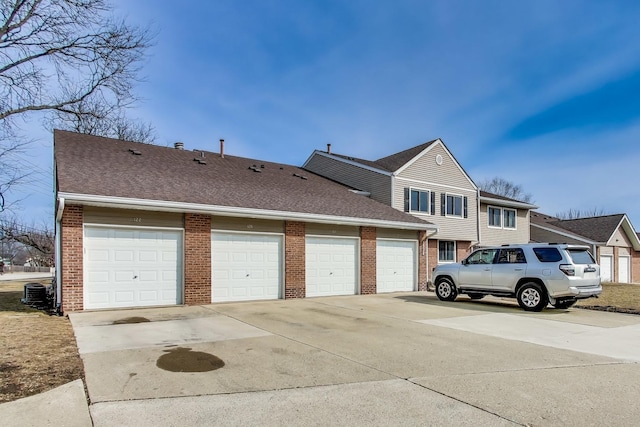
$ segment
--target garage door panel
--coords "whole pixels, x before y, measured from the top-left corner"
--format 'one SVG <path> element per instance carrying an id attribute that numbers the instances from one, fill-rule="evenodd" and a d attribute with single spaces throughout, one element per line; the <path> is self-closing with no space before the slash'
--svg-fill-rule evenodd
<path id="1" fill-rule="evenodd" d="M 417 242 L 408 240 L 385 240 L 379 239 L 377 242 L 376 256 L 377 260 L 377 293 L 404 291 L 411 291 L 415 290 L 416 282 L 417 258 L 416 254 L 417 248 Z"/>
<path id="2" fill-rule="evenodd" d="M 357 293 L 357 282 L 358 278 L 357 269 L 358 239 L 350 238 L 320 237 L 306 236 L 306 296 L 352 295 Z"/>
<path id="3" fill-rule="evenodd" d="M 608 282 L 612 281 L 613 274 L 612 263 L 612 256 L 600 256 L 600 266 L 601 280 L 604 282 Z"/>
<path id="4" fill-rule="evenodd" d="M 257 233 L 234 233 L 212 232 L 212 302 L 241 301 L 246 300 L 279 299 L 282 277 L 282 237 L 278 235 L 265 235 Z"/>
<path id="5" fill-rule="evenodd" d="M 177 230 L 126 229 L 85 226 L 85 272 L 87 279 L 85 283 L 85 309 L 168 305 L 181 303 L 179 288 L 181 286 L 182 232 Z"/>

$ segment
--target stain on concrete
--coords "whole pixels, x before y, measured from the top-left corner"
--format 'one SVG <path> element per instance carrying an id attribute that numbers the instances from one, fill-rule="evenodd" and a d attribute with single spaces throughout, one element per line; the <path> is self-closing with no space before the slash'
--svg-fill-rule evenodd
<path id="1" fill-rule="evenodd" d="M 212 354 L 204 352 L 194 351 L 190 348 L 182 347 L 178 347 L 168 350 L 164 350 L 165 354 L 159 357 L 155 365 L 161 369 L 172 372 L 206 372 L 216 370 L 222 368 L 226 364 L 219 358 Z"/>
<path id="2" fill-rule="evenodd" d="M 144 317 L 126 317 L 128 318 L 119 319 L 112 322 L 113 325 L 126 324 L 132 324 L 150 322 L 150 320 Z"/>

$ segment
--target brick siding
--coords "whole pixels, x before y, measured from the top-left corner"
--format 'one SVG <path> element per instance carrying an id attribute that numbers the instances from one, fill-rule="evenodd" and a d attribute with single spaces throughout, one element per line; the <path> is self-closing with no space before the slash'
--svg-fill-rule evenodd
<path id="1" fill-rule="evenodd" d="M 376 244 L 377 230 L 373 227 L 360 227 L 360 266 L 361 294 L 376 294 L 377 290 L 377 279 L 376 258 L 377 242 Z"/>
<path id="2" fill-rule="evenodd" d="M 431 242 L 427 240 L 426 231 L 419 231 L 418 234 L 418 290 L 421 291 L 427 291 L 427 284 L 430 275 L 428 271 L 427 260 L 428 262 L 428 244 Z"/>
<path id="3" fill-rule="evenodd" d="M 640 283 L 640 251 L 635 251 L 631 248 L 631 278 L 630 278 L 632 283 Z"/>
<path id="4" fill-rule="evenodd" d="M 78 205 L 67 205 L 64 211 L 61 222 L 62 264 L 62 308 L 63 312 L 83 311 L 83 207 Z"/>
<path id="5" fill-rule="evenodd" d="M 456 262 L 459 262 L 466 258 L 470 253 L 471 242 L 469 241 L 457 241 L 456 244 L 457 251 L 456 258 Z"/>
<path id="6" fill-rule="evenodd" d="M 299 222 L 287 221 L 285 225 L 285 290 L 284 295 L 285 299 L 296 298 L 305 298 L 306 292 L 305 235 L 305 223 Z"/>
<path id="7" fill-rule="evenodd" d="M 185 254 L 184 279 L 184 303 L 188 305 L 211 304 L 211 296 L 211 219 L 210 215 L 192 214 L 187 213 L 184 217 L 185 235 L 184 250 Z"/>
<path id="8" fill-rule="evenodd" d="M 438 264 L 438 240 L 432 239 L 428 239 L 428 254 L 427 256 L 428 260 L 428 264 L 427 269 L 428 267 L 427 276 L 428 280 L 431 280 L 432 273 Z"/>

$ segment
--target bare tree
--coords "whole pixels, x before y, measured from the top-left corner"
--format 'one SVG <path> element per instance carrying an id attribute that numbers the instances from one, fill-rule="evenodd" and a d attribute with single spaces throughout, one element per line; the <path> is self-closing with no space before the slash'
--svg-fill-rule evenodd
<path id="1" fill-rule="evenodd" d="M 531 203 L 533 196 L 529 193 L 525 193 L 521 185 L 518 185 L 499 177 L 495 177 L 481 182 L 477 185 L 480 189 L 494 194 L 518 200 L 527 203 Z"/>
<path id="2" fill-rule="evenodd" d="M 606 211 L 601 208 L 593 207 L 595 208 L 581 210 L 572 208 L 568 209 L 567 211 L 556 213 L 556 217 L 563 220 L 567 220 L 583 218 L 594 217 L 606 215 Z"/>
<path id="3" fill-rule="evenodd" d="M 149 29 L 129 25 L 111 15 L 112 9 L 106 0 L 0 0 L 0 157 L 22 145 L 18 136 L 18 117 L 39 112 L 54 113 L 52 120 L 67 128 L 83 130 L 88 121 L 102 119 L 117 127 L 131 129 L 124 116 L 124 112 L 136 99 L 131 89 L 137 81 L 141 62 L 152 38 Z M 8 188 L 16 184 L 21 177 L 19 172 L 2 167 L 0 175 L 0 195 L 5 195 Z"/>
<path id="4" fill-rule="evenodd" d="M 24 224 L 14 218 L 9 219 L 5 218 L 0 223 L 0 243 L 3 248 L 11 248 L 11 254 L 14 258 L 22 251 L 27 253 L 33 266 L 51 266 L 53 262 L 54 250 L 54 233 L 49 227 L 45 226 L 38 228 Z"/>

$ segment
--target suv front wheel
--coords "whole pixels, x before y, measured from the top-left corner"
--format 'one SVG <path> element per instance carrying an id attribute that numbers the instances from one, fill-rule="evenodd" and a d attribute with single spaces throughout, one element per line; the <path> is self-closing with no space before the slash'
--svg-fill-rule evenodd
<path id="1" fill-rule="evenodd" d="M 440 300 L 447 301 L 453 301 L 457 296 L 457 291 L 454 285 L 450 279 L 446 278 L 442 278 L 437 281 L 435 289 L 435 293 Z"/>
<path id="2" fill-rule="evenodd" d="M 517 295 L 517 299 L 520 306 L 522 308 L 526 311 L 534 311 L 538 312 L 543 310 L 548 303 L 548 298 L 546 293 L 542 286 L 534 282 L 528 282 L 519 288 Z"/>

